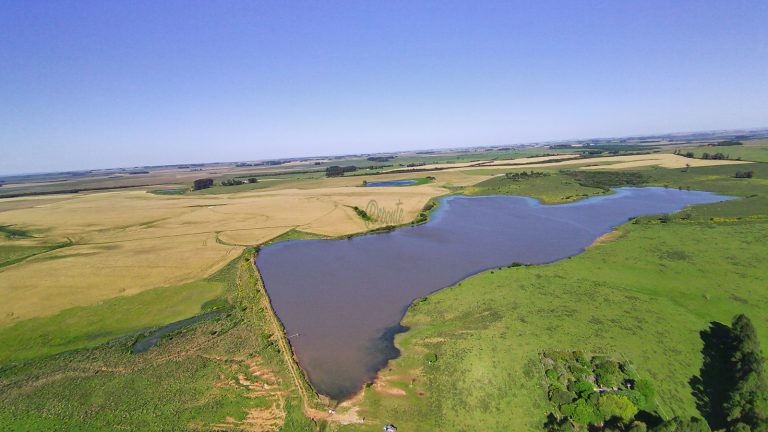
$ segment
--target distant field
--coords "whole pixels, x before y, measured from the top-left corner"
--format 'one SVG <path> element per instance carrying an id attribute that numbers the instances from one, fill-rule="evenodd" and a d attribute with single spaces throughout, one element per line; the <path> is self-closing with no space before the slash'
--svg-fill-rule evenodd
<path id="1" fill-rule="evenodd" d="M 727 155 L 732 159 L 741 159 L 747 161 L 764 162 L 768 162 L 768 139 L 745 141 L 743 146 L 709 146 L 687 147 L 680 149 L 684 152 L 690 151 L 694 153 L 695 157 L 701 157 L 705 152 L 712 154 L 720 152 Z"/>

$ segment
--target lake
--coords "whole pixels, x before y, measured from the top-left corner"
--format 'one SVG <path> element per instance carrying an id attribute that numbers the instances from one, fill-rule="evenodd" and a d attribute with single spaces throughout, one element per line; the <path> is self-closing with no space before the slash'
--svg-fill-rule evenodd
<path id="1" fill-rule="evenodd" d="M 399 322 L 412 301 L 486 269 L 502 267 L 516 262 L 530 264 L 548 263 L 580 253 L 598 237 L 633 217 L 648 214 L 670 213 L 690 205 L 722 201 L 732 198 L 704 192 L 659 188 L 619 188 L 612 194 L 561 205 L 543 205 L 531 198 L 511 196 L 466 197 L 454 196 L 443 198 L 427 224 L 402 228 L 386 233 L 366 235 L 342 240 L 300 240 L 277 243 L 263 248 L 258 255 L 257 262 L 276 313 L 284 325 L 299 362 L 316 390 L 337 400 L 353 395 L 398 353 L 393 344 L 394 334 L 402 330 Z"/>

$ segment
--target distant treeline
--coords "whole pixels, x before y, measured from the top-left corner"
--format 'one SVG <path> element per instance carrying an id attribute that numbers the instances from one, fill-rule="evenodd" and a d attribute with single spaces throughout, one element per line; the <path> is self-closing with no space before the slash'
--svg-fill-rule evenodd
<path id="1" fill-rule="evenodd" d="M 730 156 L 721 152 L 711 154 L 705 151 L 702 155 L 701 159 L 710 160 L 725 160 L 730 159 Z M 684 153 L 678 149 L 679 150 L 675 150 L 674 154 L 682 156 L 688 158 L 695 158 L 695 154 L 690 151 Z"/>
<path id="2" fill-rule="evenodd" d="M 709 145 L 711 146 L 738 146 L 743 145 L 743 143 L 739 141 L 729 140 L 724 140 L 726 141 L 722 141 L 712 144 Z"/>
<path id="3" fill-rule="evenodd" d="M 333 165 L 335 166 L 330 166 L 326 168 L 325 172 L 327 177 L 338 177 L 343 175 L 348 172 L 353 172 L 357 170 L 357 166 L 339 166 Z"/>
<path id="4" fill-rule="evenodd" d="M 544 172 L 538 172 L 530 171 L 530 173 L 525 171 L 518 173 L 505 173 L 505 179 L 516 181 L 526 180 L 534 178 L 549 176 L 549 174 Z"/>
<path id="5" fill-rule="evenodd" d="M 246 184 L 250 184 L 257 183 L 259 179 L 255 177 L 251 177 L 245 180 L 234 178 L 221 181 L 221 185 L 224 186 L 234 186 Z"/>
<path id="6" fill-rule="evenodd" d="M 372 157 L 368 157 L 367 159 L 368 161 L 377 162 L 387 162 L 395 158 L 397 156 L 376 156 Z"/>

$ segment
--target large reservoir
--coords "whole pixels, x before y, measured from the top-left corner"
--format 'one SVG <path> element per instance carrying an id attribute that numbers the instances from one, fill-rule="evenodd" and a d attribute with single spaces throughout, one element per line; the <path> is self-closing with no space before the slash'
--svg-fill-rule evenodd
<path id="1" fill-rule="evenodd" d="M 451 285 L 477 272 L 514 263 L 535 264 L 547 263 L 578 254 L 598 237 L 633 217 L 677 211 L 689 205 L 716 202 L 731 198 L 705 192 L 655 188 L 619 188 L 612 194 L 563 205 L 542 205 L 532 198 L 509 196 L 469 197 L 451 196 L 443 199 L 428 223 L 379 234 L 366 235 L 343 240 L 301 240 L 278 243 L 261 249 L 257 262 L 276 313 L 284 325 L 300 364 L 317 391 L 336 399 L 342 399 L 353 394 L 397 353 L 392 340 L 395 333 L 401 330 L 399 323 L 409 304 L 415 299 Z"/>

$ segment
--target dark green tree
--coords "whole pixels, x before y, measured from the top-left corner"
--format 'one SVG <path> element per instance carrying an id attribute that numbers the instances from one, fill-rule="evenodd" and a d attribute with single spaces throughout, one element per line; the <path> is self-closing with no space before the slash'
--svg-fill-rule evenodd
<path id="1" fill-rule="evenodd" d="M 692 417 L 689 419 L 683 419 L 676 417 L 665 421 L 650 430 L 652 432 L 712 432 L 709 426 L 702 418 Z"/>
<path id="2" fill-rule="evenodd" d="M 754 327 L 750 319 L 742 314 L 735 317 L 731 326 L 732 338 L 732 355 L 731 360 L 735 377 L 735 384 L 728 396 L 725 406 L 728 422 L 733 430 L 740 424 L 746 425 L 754 432 L 761 432 L 768 431 L 768 389 L 764 369 L 765 360 L 761 351 L 759 341 Z"/>
<path id="3" fill-rule="evenodd" d="M 213 179 L 209 178 L 204 178 L 206 179 L 198 179 L 193 182 L 193 186 L 194 190 L 199 190 L 207 188 L 213 186 Z"/>

